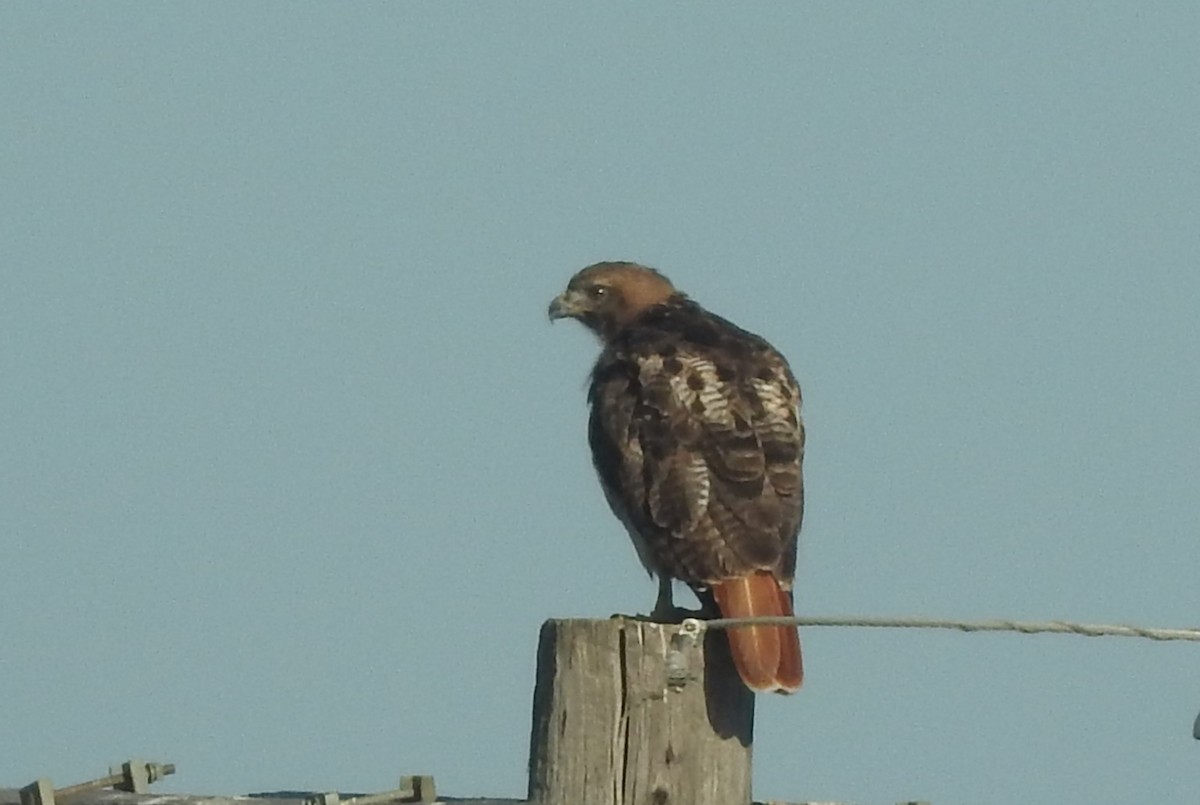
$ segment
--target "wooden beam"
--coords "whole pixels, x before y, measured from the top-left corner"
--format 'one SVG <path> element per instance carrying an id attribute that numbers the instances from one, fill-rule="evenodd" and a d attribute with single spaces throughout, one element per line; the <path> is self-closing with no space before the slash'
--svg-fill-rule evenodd
<path id="1" fill-rule="evenodd" d="M 79 794 L 71 797 L 67 805 L 307 805 L 308 798 L 321 792 L 282 792 L 231 796 L 179 794 L 136 794 L 110 790 L 102 790 Z M 439 796 L 434 805 L 525 805 L 525 799 L 467 798 L 447 797 Z M 0 788 L 0 805 L 20 805 L 20 790 Z M 356 795 L 346 794 L 347 799 Z"/>
<path id="2" fill-rule="evenodd" d="M 678 626 L 616 618 L 607 620 L 549 620 L 542 627 L 539 643 L 530 754 L 529 801 L 554 805 L 748 805 L 751 800 L 751 754 L 754 696 L 737 677 L 723 633 L 707 633 L 701 646 L 679 635 Z"/>

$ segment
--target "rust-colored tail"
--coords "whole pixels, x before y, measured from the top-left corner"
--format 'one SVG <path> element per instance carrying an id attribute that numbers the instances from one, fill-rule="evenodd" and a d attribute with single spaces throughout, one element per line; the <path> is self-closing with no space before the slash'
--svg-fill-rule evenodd
<path id="1" fill-rule="evenodd" d="M 756 625 L 726 629 L 736 668 L 746 685 L 757 692 L 772 691 L 791 693 L 801 688 L 803 669 L 798 631 L 797 627 Z M 712 584 L 711 589 L 722 617 L 731 618 L 766 616 L 793 616 L 791 598 L 769 571 L 757 571 L 749 575 Z"/>

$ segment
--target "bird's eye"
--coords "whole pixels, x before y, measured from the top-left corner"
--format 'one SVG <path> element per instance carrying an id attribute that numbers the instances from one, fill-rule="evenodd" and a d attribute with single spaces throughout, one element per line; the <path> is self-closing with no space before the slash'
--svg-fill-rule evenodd
<path id="1" fill-rule="evenodd" d="M 601 285 L 594 285 L 589 287 L 588 292 L 589 297 L 595 300 L 603 299 L 608 293 L 608 288 Z"/>

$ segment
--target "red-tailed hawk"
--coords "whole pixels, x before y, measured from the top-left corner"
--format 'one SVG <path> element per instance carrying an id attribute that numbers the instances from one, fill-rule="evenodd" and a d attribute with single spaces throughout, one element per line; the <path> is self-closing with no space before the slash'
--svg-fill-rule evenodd
<path id="1" fill-rule="evenodd" d="M 591 375 L 589 437 L 594 463 L 611 508 L 627 528 L 645 569 L 659 577 L 659 594 L 653 618 L 672 618 L 671 579 L 684 581 L 724 617 L 791 616 L 797 541 L 803 510 L 802 463 L 805 435 L 799 414 L 800 390 L 784 358 L 765 340 L 700 307 L 655 270 L 627 262 L 605 262 L 582 269 L 548 308 L 551 319 L 574 317 L 600 336 L 604 347 Z M 795 627 L 755 626 L 728 629 L 731 651 L 742 680 L 754 691 L 794 692 L 802 683 L 802 665 L 798 632 Z"/>

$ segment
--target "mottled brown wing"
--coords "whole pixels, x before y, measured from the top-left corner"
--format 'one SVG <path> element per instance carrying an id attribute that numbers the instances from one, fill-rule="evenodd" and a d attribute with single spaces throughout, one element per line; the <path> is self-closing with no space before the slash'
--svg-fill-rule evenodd
<path id="1" fill-rule="evenodd" d="M 629 528 L 648 567 L 698 586 L 765 568 L 789 586 L 795 563 L 795 541 L 804 505 L 801 475 L 803 432 L 798 416 L 799 391 L 781 357 L 759 340 L 731 345 L 727 336 L 722 343 L 689 343 L 675 338 L 641 339 L 634 348 L 598 364 L 593 387 L 592 451 L 613 508 Z"/>
<path id="2" fill-rule="evenodd" d="M 763 449 L 766 479 L 780 503 L 778 531 L 782 543 L 781 560 L 776 574 L 789 590 L 795 573 L 798 534 L 801 527 L 804 509 L 803 463 L 806 433 L 800 413 L 801 391 L 785 360 L 771 349 L 763 358 L 750 383 L 757 401 L 751 404 L 758 408 L 753 418 L 754 428 Z"/>
<path id="3" fill-rule="evenodd" d="M 637 380 L 637 363 L 625 355 L 607 350 L 601 357 L 593 372 L 589 396 L 591 406 L 588 435 L 594 465 L 610 508 L 627 529 L 643 566 L 651 573 L 660 573 L 664 570 L 653 547 L 665 541 L 666 535 L 647 514 L 642 451 L 634 421 L 634 411 L 638 407 Z"/>

